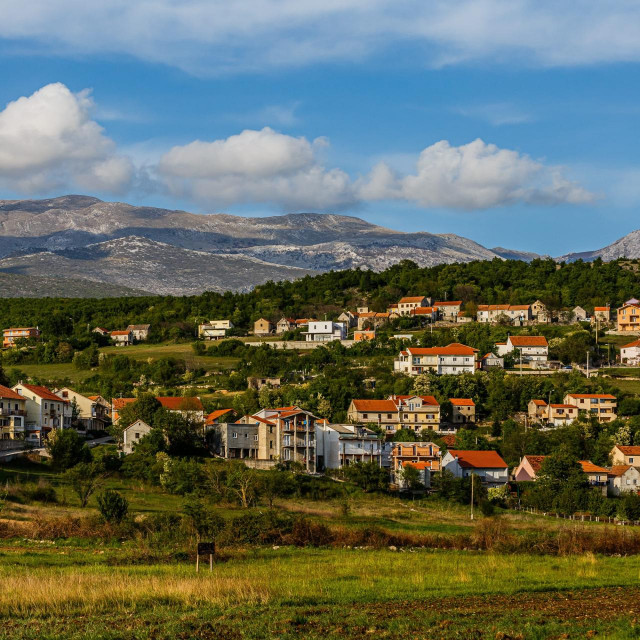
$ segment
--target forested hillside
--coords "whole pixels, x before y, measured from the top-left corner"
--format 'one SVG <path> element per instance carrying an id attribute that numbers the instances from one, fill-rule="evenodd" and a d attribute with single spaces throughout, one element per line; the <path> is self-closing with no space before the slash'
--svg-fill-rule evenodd
<path id="1" fill-rule="evenodd" d="M 245 294 L 213 293 L 184 297 L 158 296 L 99 299 L 25 298 L 4 300 L 0 310 L 0 324 L 4 327 L 20 325 L 39 325 L 45 336 L 71 335 L 97 325 L 111 329 L 133 323 L 149 322 L 156 328 L 155 340 L 170 337 L 169 329 L 178 334 L 184 329 L 191 334 L 194 323 L 210 319 L 231 318 L 236 326 L 248 327 L 250 322 L 262 316 L 277 320 L 282 315 L 302 317 L 339 314 L 342 309 L 366 303 L 374 310 L 382 310 L 406 293 L 432 296 L 435 300 L 460 299 L 467 303 L 530 303 L 539 298 L 552 309 L 580 305 L 590 311 L 594 305 L 618 305 L 630 297 L 640 295 L 639 261 L 620 260 L 608 263 L 600 261 L 557 264 L 553 260 L 507 261 L 496 260 L 420 268 L 410 261 L 404 261 L 382 272 L 348 270 L 332 272 L 291 282 L 266 283 Z"/>

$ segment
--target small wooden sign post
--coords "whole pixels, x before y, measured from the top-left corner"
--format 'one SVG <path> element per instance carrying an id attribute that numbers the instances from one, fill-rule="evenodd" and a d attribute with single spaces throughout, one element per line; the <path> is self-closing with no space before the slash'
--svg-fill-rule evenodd
<path id="1" fill-rule="evenodd" d="M 215 542 L 213 541 L 211 542 L 199 542 L 197 546 L 196 571 L 199 572 L 199 559 L 201 555 L 209 555 L 209 562 L 210 572 L 213 568 L 213 558 L 215 554 Z"/>

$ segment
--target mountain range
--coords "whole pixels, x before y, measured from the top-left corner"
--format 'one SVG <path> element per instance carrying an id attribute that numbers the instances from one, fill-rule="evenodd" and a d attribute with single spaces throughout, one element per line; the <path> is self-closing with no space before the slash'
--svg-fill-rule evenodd
<path id="1" fill-rule="evenodd" d="M 266 217 L 245 217 L 222 214 L 207 215 L 103 201 L 89 196 L 68 195 L 44 200 L 0 200 L 0 282 L 5 284 L 3 295 L 42 295 L 43 290 L 57 295 L 94 296 L 161 294 L 184 295 L 206 291 L 246 291 L 268 280 L 294 279 L 324 271 L 358 267 L 382 270 L 404 259 L 410 259 L 422 266 L 496 258 L 530 260 L 541 256 L 499 247 L 488 249 L 473 241 L 454 234 L 406 233 L 375 225 L 355 217 L 341 215 L 305 213 Z M 628 257 L 640 257 L 640 231 L 636 231 L 603 249 L 582 254 L 568 254 L 563 260 Z"/>

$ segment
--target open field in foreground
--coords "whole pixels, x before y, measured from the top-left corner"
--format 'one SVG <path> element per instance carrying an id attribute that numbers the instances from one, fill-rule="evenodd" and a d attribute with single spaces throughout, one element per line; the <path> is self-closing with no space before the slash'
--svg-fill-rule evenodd
<path id="1" fill-rule="evenodd" d="M 0 546 L 0 638 L 221 638 L 517 638 L 640 638 L 636 617 L 640 615 L 639 558 L 608 558 L 591 555 L 552 557 L 447 551 L 336 550 L 283 548 L 232 552 L 215 564 L 213 572 L 196 573 L 191 559 L 176 563 L 147 563 L 127 549 L 97 548 L 90 550 L 52 544 L 25 543 Z"/>

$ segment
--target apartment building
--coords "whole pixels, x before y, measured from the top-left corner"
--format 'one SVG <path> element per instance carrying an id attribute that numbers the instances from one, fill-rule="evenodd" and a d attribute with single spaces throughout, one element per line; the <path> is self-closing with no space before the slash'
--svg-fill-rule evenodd
<path id="1" fill-rule="evenodd" d="M 26 407 L 26 400 L 19 394 L 15 391 L 0 384 L 0 439 L 6 440 L 20 438 L 24 437 L 25 433 Z"/>
<path id="2" fill-rule="evenodd" d="M 448 374 L 474 373 L 478 368 L 477 359 L 478 350 L 459 343 L 452 343 L 445 347 L 431 347 L 427 348 L 409 347 L 400 353 L 398 357 L 394 359 L 394 371 L 404 373 L 408 375 L 418 375 L 431 371 L 439 375 Z"/>
<path id="3" fill-rule="evenodd" d="M 432 471 L 440 471 L 440 466 L 441 454 L 440 447 L 432 442 L 396 442 L 392 444 L 391 455 L 391 467 L 392 471 L 397 472 L 401 470 L 406 463 L 426 463 Z"/>
<path id="4" fill-rule="evenodd" d="M 41 442 L 51 430 L 71 427 L 71 410 L 68 401 L 61 398 L 46 387 L 42 386 L 19 383 L 11 388 L 25 400 L 26 421 L 25 428 L 25 438 L 32 442 Z"/>
<path id="5" fill-rule="evenodd" d="M 393 395 L 384 400 L 352 399 L 347 412 L 347 417 L 350 422 L 362 424 L 375 424 L 386 434 L 390 436 L 400 429 L 411 429 L 418 433 L 424 429 L 438 430 L 440 423 L 440 406 L 434 396 L 428 396 Z"/>
<path id="6" fill-rule="evenodd" d="M 225 338 L 228 331 L 234 327 L 232 321 L 227 319 L 221 320 L 212 320 L 207 323 L 198 325 L 198 337 L 205 340 L 219 340 Z"/>
<path id="7" fill-rule="evenodd" d="M 617 310 L 617 321 L 616 330 L 622 332 L 640 332 L 640 302 L 634 299 L 627 302 Z"/>
<path id="8" fill-rule="evenodd" d="M 566 394 L 563 400 L 564 404 L 577 407 L 580 412 L 584 412 L 597 418 L 599 422 L 610 422 L 617 418 L 617 401 L 616 397 L 610 394 Z"/>
<path id="9" fill-rule="evenodd" d="M 20 340 L 27 340 L 39 338 L 40 332 L 38 327 L 20 327 L 16 328 L 3 329 L 3 348 L 12 348 L 16 346 L 16 342 Z"/>

